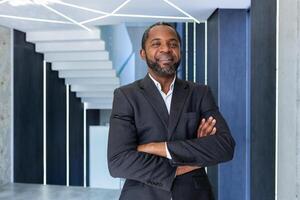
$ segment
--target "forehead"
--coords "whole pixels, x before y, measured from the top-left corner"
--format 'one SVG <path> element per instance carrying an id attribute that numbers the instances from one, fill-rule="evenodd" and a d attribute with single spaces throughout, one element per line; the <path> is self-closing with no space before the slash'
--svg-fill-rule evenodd
<path id="1" fill-rule="evenodd" d="M 159 25 L 150 29 L 148 36 L 148 40 L 151 41 L 153 39 L 163 39 L 167 40 L 174 39 L 178 40 L 177 35 L 174 29 L 171 27 L 164 25 Z"/>

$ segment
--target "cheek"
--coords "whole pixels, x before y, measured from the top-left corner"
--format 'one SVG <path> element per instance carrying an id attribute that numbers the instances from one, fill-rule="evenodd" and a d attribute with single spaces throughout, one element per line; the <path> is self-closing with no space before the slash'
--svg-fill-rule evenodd
<path id="1" fill-rule="evenodd" d="M 174 51 L 173 53 L 174 55 L 177 59 L 178 61 L 180 59 L 181 55 L 180 51 Z"/>

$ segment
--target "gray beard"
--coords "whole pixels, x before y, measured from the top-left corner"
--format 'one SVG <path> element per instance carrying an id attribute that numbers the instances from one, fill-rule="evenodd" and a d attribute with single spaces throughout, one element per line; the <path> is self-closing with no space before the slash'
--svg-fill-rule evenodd
<path id="1" fill-rule="evenodd" d="M 157 62 L 154 62 L 148 59 L 147 55 L 146 58 L 146 62 L 149 68 L 153 70 L 157 75 L 164 77 L 172 76 L 176 74 L 178 66 L 179 66 L 180 62 L 180 60 L 176 63 L 175 63 L 172 65 L 171 66 L 162 68 Z"/>

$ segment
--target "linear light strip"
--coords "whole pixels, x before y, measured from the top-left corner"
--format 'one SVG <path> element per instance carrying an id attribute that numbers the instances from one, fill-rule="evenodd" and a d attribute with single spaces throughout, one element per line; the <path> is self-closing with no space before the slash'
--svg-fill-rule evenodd
<path id="1" fill-rule="evenodd" d="M 47 147 L 46 149 L 47 145 L 46 136 L 47 136 L 46 131 L 46 96 L 46 62 L 47 61 L 43 60 L 43 184 L 46 185 L 47 181 Z"/>
<path id="2" fill-rule="evenodd" d="M 185 66 L 185 73 L 186 71 L 185 76 L 185 80 L 188 80 L 188 24 L 186 21 L 185 26 L 185 37 L 186 41 L 185 39 L 186 46 L 185 51 L 186 49 L 185 54 L 186 61 Z"/>
<path id="3" fill-rule="evenodd" d="M 90 29 L 76 21 L 62 13 L 51 7 L 43 3 L 41 3 L 42 6 L 55 13 L 58 15 L 59 15 L 68 20 L 79 26 L 84 29 L 91 32 L 91 29 Z"/>
<path id="4" fill-rule="evenodd" d="M 279 143 L 278 139 L 279 137 L 278 122 L 279 116 L 279 107 L 278 103 L 279 99 L 278 89 L 279 85 L 279 25 L 280 15 L 279 17 L 280 12 L 279 8 L 280 4 L 279 5 L 279 0 L 276 0 L 276 88 L 275 107 L 275 200 L 278 200 L 278 161 L 279 157 L 278 153 Z"/>
<path id="5" fill-rule="evenodd" d="M 67 84 L 66 87 L 66 186 L 69 186 L 69 84 Z"/>
<path id="6" fill-rule="evenodd" d="M 205 83 L 206 86 L 208 82 L 207 78 L 208 74 L 207 72 L 208 70 L 207 71 L 208 64 L 207 53 L 208 49 L 207 38 L 208 40 L 207 35 L 208 37 L 207 31 L 208 33 L 207 27 L 208 29 L 207 25 L 207 21 L 205 21 L 205 73 L 204 71 L 205 75 L 205 81 L 204 79 Z"/>
<path id="7" fill-rule="evenodd" d="M 168 0 L 164 0 L 164 1 L 179 11 L 185 15 L 189 17 L 198 23 L 200 23 L 200 21 L 195 18 L 180 8 L 179 7 Z"/>
<path id="8" fill-rule="evenodd" d="M 84 148 L 83 146 L 84 154 L 83 152 L 84 165 L 83 163 L 84 168 L 83 173 L 84 171 L 83 178 L 84 182 L 83 186 L 86 187 L 87 185 L 87 146 L 86 127 L 87 129 L 86 124 L 86 103 L 82 104 L 84 105 L 83 122 L 83 129 L 84 127 L 83 134 L 83 142 Z"/>
<path id="9" fill-rule="evenodd" d="M 193 81 L 196 82 L 196 24 L 194 21 L 193 26 Z"/>
<path id="10" fill-rule="evenodd" d="M 50 23 L 66 24 L 73 24 L 73 23 L 66 21 L 53 20 L 43 19 L 38 18 L 22 17 L 18 16 L 6 15 L 0 15 L 0 17 L 5 18 L 17 19 L 31 21 L 45 22 Z"/>
<path id="11" fill-rule="evenodd" d="M 10 147 L 11 153 L 10 151 L 11 161 L 10 159 L 11 166 L 10 171 L 11 169 L 11 176 L 10 178 L 11 182 L 14 182 L 14 143 L 14 104 L 14 44 L 14 30 L 12 29 L 10 29 L 10 51 L 11 55 L 10 59 L 11 63 L 11 72 L 10 76 L 11 80 L 11 89 L 10 87 L 11 97 L 10 101 L 11 105 L 11 117 L 10 121 L 11 123 L 11 127 L 10 131 L 11 135 Z"/>
<path id="12" fill-rule="evenodd" d="M 126 14 L 116 13 L 118 14 L 113 14 L 110 16 L 123 17 L 129 17 L 144 18 L 152 18 L 167 19 L 175 19 L 188 20 L 192 20 L 191 18 L 187 17 L 182 17 L 172 16 L 168 16 L 152 15 L 148 15 L 132 14 Z"/>
<path id="13" fill-rule="evenodd" d="M 108 17 L 112 15 L 118 11 L 131 1 L 132 0 L 127 0 L 124 2 L 114 10 L 110 13 L 107 14 L 103 16 L 98 17 L 91 19 L 81 22 L 80 23 L 80 24 L 84 24 L 86 23 L 95 21 L 101 19 Z"/>
<path id="14" fill-rule="evenodd" d="M 105 14 L 102 16 L 88 20 L 82 21 L 83 22 L 78 22 L 58 11 L 42 3 L 39 4 L 41 5 L 55 13 L 65 18 L 72 22 L 65 21 L 53 20 L 34 18 L 27 17 L 23 17 L 8 15 L 0 15 L 0 17 L 7 18 L 24 20 L 50 23 L 67 24 L 75 24 L 89 31 L 91 31 L 90 29 L 85 26 L 82 25 L 84 24 L 93 21 L 99 20 L 105 18 L 109 16 L 118 17 L 125 17 L 142 18 L 146 18 L 167 19 L 188 20 L 193 20 L 197 22 L 198 23 L 200 23 L 200 21 L 196 19 L 169 1 L 165 0 L 167 3 L 181 12 L 188 16 L 188 17 L 167 16 L 151 15 L 129 14 L 115 13 L 119 10 L 129 2 L 131 0 L 127 0 L 116 9 L 112 12 L 110 13 L 98 10 L 72 4 L 66 3 L 61 1 L 57 1 L 56 4 L 59 4 L 88 11 L 101 14 Z M 0 1 L 0 4 L 2 4 L 10 0 L 2 0 L 4 1 Z"/>

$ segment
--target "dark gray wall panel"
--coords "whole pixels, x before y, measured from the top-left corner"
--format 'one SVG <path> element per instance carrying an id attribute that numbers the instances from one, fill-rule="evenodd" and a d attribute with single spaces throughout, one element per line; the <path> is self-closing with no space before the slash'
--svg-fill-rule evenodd
<path id="1" fill-rule="evenodd" d="M 43 55 L 35 52 L 35 45 L 25 42 L 25 34 L 15 30 L 14 33 L 14 148 L 14 182 L 31 183 L 43 183 Z"/>
<path id="2" fill-rule="evenodd" d="M 251 7 L 251 178 L 251 199 L 275 199 L 275 125 L 276 91 L 276 0 L 266 0 L 262 1 L 258 0 L 253 0 Z"/>
<path id="3" fill-rule="evenodd" d="M 205 82 L 205 24 L 203 23 L 199 23 L 201 24 L 196 24 L 196 82 L 202 84 L 206 83 Z"/>
<path id="4" fill-rule="evenodd" d="M 70 165 L 70 185 L 75 186 L 83 186 L 83 131 L 83 110 L 84 108 L 80 98 L 77 98 L 75 93 L 70 91 L 69 96 L 69 151 L 70 161 L 69 159 Z"/>
<path id="5" fill-rule="evenodd" d="M 188 79 L 189 81 L 193 81 L 194 79 L 194 24 L 192 23 L 188 23 L 188 30 L 187 34 L 188 40 L 187 44 L 188 44 L 187 48 L 188 48 Z M 185 57 L 185 54 L 184 55 Z"/>
<path id="6" fill-rule="evenodd" d="M 63 79 L 59 79 L 57 71 L 51 71 L 51 64 L 47 62 L 46 73 L 46 136 L 47 140 L 46 144 L 47 154 L 46 160 L 47 164 L 47 168 L 46 172 L 47 176 L 47 184 L 64 185 L 66 184 L 66 87 Z"/>

